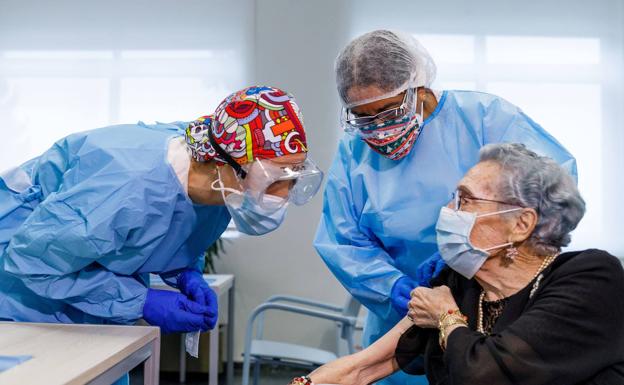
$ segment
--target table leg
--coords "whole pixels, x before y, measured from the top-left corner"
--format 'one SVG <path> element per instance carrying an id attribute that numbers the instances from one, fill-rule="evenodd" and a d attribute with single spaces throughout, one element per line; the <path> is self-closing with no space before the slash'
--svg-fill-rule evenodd
<path id="1" fill-rule="evenodd" d="M 159 375 L 160 353 L 160 336 L 159 336 L 150 343 L 151 347 L 150 349 L 151 353 L 148 359 L 144 363 L 144 385 L 159 385 Z"/>
<path id="2" fill-rule="evenodd" d="M 234 297 L 235 289 L 235 280 L 233 280 L 232 285 L 228 292 L 228 313 L 227 336 L 227 385 L 233 385 L 234 375 L 234 332 L 235 310 Z"/>
<path id="3" fill-rule="evenodd" d="M 186 380 L 186 345 L 185 347 L 186 334 L 181 332 L 180 336 L 180 340 L 179 363 L 179 383 L 180 383 L 184 384 Z"/>
<path id="4" fill-rule="evenodd" d="M 214 329 L 210 331 L 210 338 L 209 377 L 209 385 L 218 385 L 218 372 L 219 350 L 219 328 L 217 324 Z"/>

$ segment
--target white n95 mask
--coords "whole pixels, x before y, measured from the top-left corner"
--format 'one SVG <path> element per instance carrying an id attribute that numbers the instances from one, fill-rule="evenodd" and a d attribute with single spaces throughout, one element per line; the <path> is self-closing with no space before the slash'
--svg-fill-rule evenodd
<path id="1" fill-rule="evenodd" d="M 512 245 L 512 243 L 507 243 L 490 247 L 486 249 L 480 249 L 473 246 L 470 241 L 470 234 L 477 218 L 506 213 L 523 209 L 517 208 L 478 215 L 475 213 L 451 209 L 447 207 L 442 207 L 439 216 L 436 227 L 438 249 L 442 258 L 450 268 L 468 279 L 474 278 L 473 277 L 490 255 L 488 251 Z"/>
<path id="2" fill-rule="evenodd" d="M 232 218 L 238 230 L 242 233 L 255 236 L 265 234 L 278 228 L 284 220 L 288 205 L 287 200 L 276 196 L 265 194 L 262 195 L 262 202 L 258 202 L 251 194 L 233 189 L 224 187 L 220 177 L 211 186 L 214 190 L 221 191 L 226 207 Z M 225 190 L 231 193 L 225 197 Z M 219 187 L 214 186 L 218 183 Z"/>

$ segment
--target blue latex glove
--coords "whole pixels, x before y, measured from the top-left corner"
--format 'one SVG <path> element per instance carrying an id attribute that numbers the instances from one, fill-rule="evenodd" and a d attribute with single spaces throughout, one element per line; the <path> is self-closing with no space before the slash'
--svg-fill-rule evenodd
<path id="1" fill-rule="evenodd" d="M 407 276 L 403 276 L 397 280 L 394 284 L 392 288 L 390 297 L 392 306 L 401 316 L 406 316 L 408 309 L 408 304 L 411 298 L 410 294 L 413 289 L 418 286 L 418 283 Z"/>
<path id="2" fill-rule="evenodd" d="M 177 280 L 177 286 L 179 290 L 191 300 L 207 307 L 214 316 L 214 319 L 211 319 L 210 329 L 214 328 L 218 317 L 218 299 L 215 292 L 211 289 L 204 279 L 201 273 L 196 270 L 188 269 L 179 274 Z"/>
<path id="3" fill-rule="evenodd" d="M 420 264 L 417 269 L 416 273 L 417 277 L 418 286 L 431 287 L 430 280 L 438 276 L 442 269 L 447 266 L 446 264 L 438 252 L 437 252 L 431 256 Z"/>
<path id="4" fill-rule="evenodd" d="M 193 332 L 199 330 L 206 331 L 214 327 L 217 318 L 217 314 L 212 312 L 210 308 L 193 301 L 188 298 L 183 294 L 173 291 L 153 289 L 148 289 L 147 295 L 143 310 L 143 317 L 150 325 L 159 326 L 164 334 L 171 333 L 176 333 Z"/>

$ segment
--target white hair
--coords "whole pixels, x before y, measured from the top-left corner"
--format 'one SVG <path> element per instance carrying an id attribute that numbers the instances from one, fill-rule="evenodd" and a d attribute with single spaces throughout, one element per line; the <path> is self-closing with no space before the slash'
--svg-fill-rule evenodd
<path id="1" fill-rule="evenodd" d="M 499 192 L 505 202 L 523 207 L 535 209 L 538 215 L 538 223 L 527 241 L 529 246 L 538 254 L 543 256 L 552 255 L 560 251 L 562 247 L 567 246 L 571 239 L 570 232 L 575 229 L 585 212 L 585 203 L 581 196 L 573 179 L 563 168 L 550 158 L 539 155 L 527 149 L 523 144 L 511 143 L 485 145 L 480 151 L 480 162 L 489 161 L 497 162 L 502 168 L 502 173 L 499 179 Z"/>

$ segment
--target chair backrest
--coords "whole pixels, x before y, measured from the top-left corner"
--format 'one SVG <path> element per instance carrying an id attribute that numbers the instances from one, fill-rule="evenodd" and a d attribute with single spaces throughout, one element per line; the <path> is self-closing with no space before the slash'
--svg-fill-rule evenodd
<path id="1" fill-rule="evenodd" d="M 342 315 L 357 318 L 360 311 L 361 305 L 362 304 L 353 297 L 354 296 L 349 296 L 346 302 L 342 312 Z"/>
<path id="2" fill-rule="evenodd" d="M 336 339 L 336 354 L 340 357 L 349 354 L 354 353 L 356 349 L 354 338 L 355 331 L 355 327 L 348 327 L 340 323 L 337 324 Z M 361 303 L 349 294 L 342 311 L 341 314 L 349 317 L 358 318 L 361 307 Z"/>

